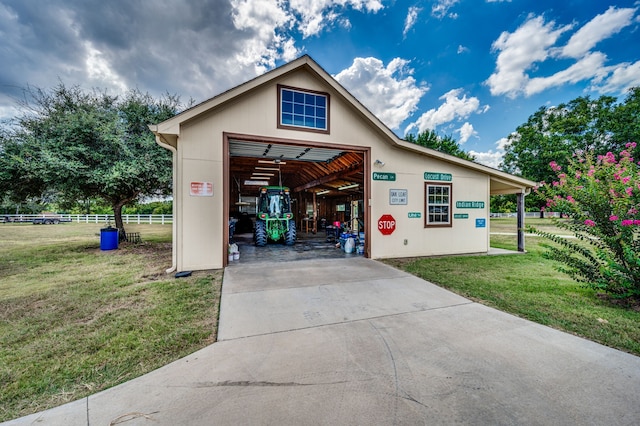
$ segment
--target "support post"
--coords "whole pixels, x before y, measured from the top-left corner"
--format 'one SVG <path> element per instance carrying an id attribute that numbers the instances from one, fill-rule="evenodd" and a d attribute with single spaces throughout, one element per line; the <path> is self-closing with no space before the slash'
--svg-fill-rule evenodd
<path id="1" fill-rule="evenodd" d="M 517 194 L 517 243 L 519 252 L 525 252 L 524 220 L 525 212 L 525 202 L 524 204 L 525 195 L 524 191 Z"/>

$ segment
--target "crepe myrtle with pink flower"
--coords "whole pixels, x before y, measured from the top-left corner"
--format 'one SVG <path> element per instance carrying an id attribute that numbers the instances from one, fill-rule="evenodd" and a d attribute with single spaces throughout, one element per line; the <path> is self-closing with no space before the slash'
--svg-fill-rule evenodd
<path id="1" fill-rule="evenodd" d="M 565 170 L 554 160 L 549 165 L 555 175 L 551 183 L 540 182 L 535 192 L 546 199 L 546 210 L 561 212 L 566 219 L 553 219 L 558 227 L 571 231 L 577 239 L 569 239 L 533 228 L 529 230 L 550 240 L 551 244 L 545 244 L 547 257 L 560 261 L 559 269 L 588 286 L 621 297 L 640 297 L 640 162 L 636 162 L 630 153 L 636 148 L 636 142 L 629 142 L 618 155 L 611 152 L 596 156 L 590 152 L 579 152 L 573 156 Z"/>

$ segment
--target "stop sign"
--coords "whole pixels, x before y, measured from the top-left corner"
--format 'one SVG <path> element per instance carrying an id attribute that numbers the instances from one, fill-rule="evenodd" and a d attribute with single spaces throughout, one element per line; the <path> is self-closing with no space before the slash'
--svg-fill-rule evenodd
<path id="1" fill-rule="evenodd" d="M 395 230 L 396 226 L 396 222 L 392 215 L 387 214 L 383 214 L 378 221 L 378 228 L 380 232 L 384 235 L 388 235 L 392 234 Z"/>

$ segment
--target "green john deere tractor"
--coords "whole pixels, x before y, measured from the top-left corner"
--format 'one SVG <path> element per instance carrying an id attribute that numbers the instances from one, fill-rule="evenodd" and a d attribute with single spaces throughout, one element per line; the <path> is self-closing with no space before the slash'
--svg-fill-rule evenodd
<path id="1" fill-rule="evenodd" d="M 276 241 L 277 242 L 283 240 L 286 245 L 293 245 L 296 240 L 296 226 L 291 207 L 290 191 L 289 188 L 280 186 L 266 186 L 260 188 L 257 205 L 257 215 L 254 234 L 255 244 L 260 247 L 265 246 L 268 240 Z"/>

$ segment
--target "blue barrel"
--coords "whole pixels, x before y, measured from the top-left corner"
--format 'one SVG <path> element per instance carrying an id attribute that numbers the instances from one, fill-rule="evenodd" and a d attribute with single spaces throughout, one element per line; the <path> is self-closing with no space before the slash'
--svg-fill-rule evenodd
<path id="1" fill-rule="evenodd" d="M 109 250 L 118 249 L 118 244 L 119 240 L 118 237 L 119 233 L 117 228 L 107 227 L 109 228 L 102 228 L 100 231 L 100 250 Z"/>

